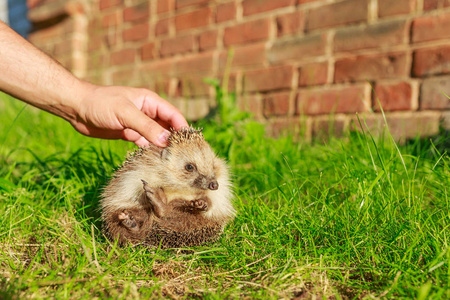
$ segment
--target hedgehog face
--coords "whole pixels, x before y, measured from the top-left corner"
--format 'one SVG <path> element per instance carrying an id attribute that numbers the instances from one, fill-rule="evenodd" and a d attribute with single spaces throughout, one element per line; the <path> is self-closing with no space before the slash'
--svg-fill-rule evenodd
<path id="1" fill-rule="evenodd" d="M 163 152 L 162 158 L 167 166 L 166 183 L 175 185 L 186 189 L 216 190 L 220 187 L 217 180 L 218 174 L 216 163 L 215 163 L 217 159 L 213 151 L 205 141 L 192 143 L 182 143 L 166 148 Z"/>
<path id="2" fill-rule="evenodd" d="M 168 141 L 169 143 L 168 147 L 163 150 L 161 156 L 166 166 L 168 171 L 165 175 L 167 176 L 166 183 L 173 186 L 177 186 L 186 189 L 217 190 L 219 186 L 217 179 L 217 159 L 213 151 L 202 135 L 201 129 L 190 128 L 184 128 L 178 131 L 173 131 L 169 137 Z"/>

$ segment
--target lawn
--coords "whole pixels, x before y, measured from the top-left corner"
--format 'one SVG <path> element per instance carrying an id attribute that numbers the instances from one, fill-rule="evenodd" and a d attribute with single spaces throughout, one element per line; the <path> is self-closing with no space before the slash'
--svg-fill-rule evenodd
<path id="1" fill-rule="evenodd" d="M 233 109 L 232 103 L 223 101 L 217 119 L 201 122 L 205 137 L 222 157 L 227 159 L 232 170 L 235 189 L 234 202 L 238 212 L 234 221 L 228 225 L 218 242 L 203 247 L 161 250 L 138 247 L 119 247 L 102 236 L 97 199 L 102 187 L 133 145 L 122 141 L 102 141 L 81 136 L 61 120 L 1 94 L 0 108 L 0 299 L 18 298 L 101 299 L 191 298 L 200 299 L 244 298 L 252 299 L 311 298 L 351 299 L 394 298 L 441 299 L 450 297 L 450 158 L 448 153 L 450 138 L 444 132 L 439 136 L 398 145 L 387 132 L 381 136 L 373 136 L 368 131 L 349 132 L 341 139 L 330 137 L 326 143 L 295 141 L 289 136 L 273 139 L 265 137 L 264 127 Z"/>

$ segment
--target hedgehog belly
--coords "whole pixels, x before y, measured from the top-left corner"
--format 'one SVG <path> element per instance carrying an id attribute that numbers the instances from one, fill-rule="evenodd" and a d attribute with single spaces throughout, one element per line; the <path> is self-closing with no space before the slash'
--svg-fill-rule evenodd
<path id="1" fill-rule="evenodd" d="M 166 227 L 163 224 L 155 223 L 153 227 L 143 244 L 149 247 L 156 248 L 161 247 L 162 249 L 169 248 L 177 248 L 184 247 L 199 246 L 216 241 L 223 231 L 223 224 L 210 222 L 210 224 L 203 226 L 181 231 Z"/>
<path id="2" fill-rule="evenodd" d="M 124 210 L 118 210 L 104 215 L 104 225 L 103 232 L 111 241 L 118 240 L 118 245 L 123 246 L 130 244 L 139 244 L 151 248 L 174 248 L 198 246 L 216 241 L 223 231 L 226 221 L 212 221 L 197 215 L 183 212 L 172 212 L 168 217 L 160 218 L 155 218 L 149 213 L 143 209 L 137 208 L 126 209 L 128 214 L 133 216 L 138 226 L 131 228 L 124 225 L 119 216 Z"/>

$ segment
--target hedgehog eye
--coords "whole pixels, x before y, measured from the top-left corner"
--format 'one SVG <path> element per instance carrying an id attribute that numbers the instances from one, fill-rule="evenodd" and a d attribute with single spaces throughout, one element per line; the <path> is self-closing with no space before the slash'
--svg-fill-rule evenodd
<path id="1" fill-rule="evenodd" d="M 185 169 L 189 172 L 193 172 L 195 170 L 195 166 L 191 164 L 187 164 L 185 167 Z"/>

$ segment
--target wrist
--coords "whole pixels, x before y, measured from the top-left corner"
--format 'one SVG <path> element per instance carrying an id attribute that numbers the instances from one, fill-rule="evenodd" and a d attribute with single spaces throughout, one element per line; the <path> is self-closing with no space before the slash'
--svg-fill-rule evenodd
<path id="1" fill-rule="evenodd" d="M 84 109 L 86 106 L 89 99 L 94 92 L 97 86 L 81 79 L 75 78 L 76 82 L 72 86 L 73 92 L 70 96 L 69 94 L 67 98 L 71 99 L 70 105 L 71 105 L 72 116 L 75 121 L 80 120 L 80 119 L 85 120 L 85 114 Z"/>
<path id="2" fill-rule="evenodd" d="M 73 125 L 81 120 L 80 119 L 84 120 L 83 114 L 83 103 L 86 102 L 92 92 L 95 88 L 95 85 L 79 79 L 73 76 L 73 82 L 69 83 L 64 90 L 64 93 L 61 94 L 56 102 L 58 104 L 53 113 L 63 118 L 68 121 Z"/>

